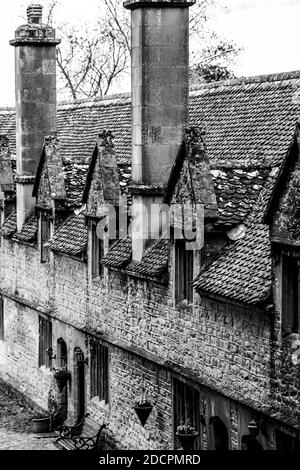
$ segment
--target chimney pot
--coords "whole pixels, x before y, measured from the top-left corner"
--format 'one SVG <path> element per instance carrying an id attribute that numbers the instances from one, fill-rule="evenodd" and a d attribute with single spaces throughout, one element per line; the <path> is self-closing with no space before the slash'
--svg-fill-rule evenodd
<path id="1" fill-rule="evenodd" d="M 42 24 L 42 16 L 43 6 L 39 4 L 32 4 L 28 6 L 27 11 L 28 23 L 31 24 Z"/>

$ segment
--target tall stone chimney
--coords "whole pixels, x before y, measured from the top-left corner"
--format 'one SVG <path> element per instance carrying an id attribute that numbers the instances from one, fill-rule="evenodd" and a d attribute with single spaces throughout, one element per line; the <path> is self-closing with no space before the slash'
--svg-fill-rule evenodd
<path id="1" fill-rule="evenodd" d="M 17 229 L 20 231 L 26 218 L 31 214 L 34 208 L 35 200 L 32 196 L 33 184 L 45 137 L 56 132 L 56 47 L 60 42 L 56 38 L 54 29 L 50 26 L 42 24 L 42 5 L 32 4 L 27 9 L 28 23 L 19 27 L 15 33 L 15 39 L 11 40 L 10 44 L 15 47 L 15 65 L 16 75 L 15 84 L 16 106 L 16 130 L 17 164 L 16 186 L 17 192 Z"/>
<path id="2" fill-rule="evenodd" d="M 160 204 L 165 191 L 169 176 L 183 138 L 183 134 L 188 122 L 189 70 L 189 7 L 194 4 L 195 0 L 128 0 L 124 2 L 124 7 L 131 10 L 132 38 L 132 170 L 133 214 L 134 218 L 132 230 L 133 242 L 133 260 L 140 261 L 143 252 L 145 241 L 149 236 L 149 218 L 147 214 L 153 204 Z M 151 225 L 152 234 L 155 222 L 152 218 Z"/>

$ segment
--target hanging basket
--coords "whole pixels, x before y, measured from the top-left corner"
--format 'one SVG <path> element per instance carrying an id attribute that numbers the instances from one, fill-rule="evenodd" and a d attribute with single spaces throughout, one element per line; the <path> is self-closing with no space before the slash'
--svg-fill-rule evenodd
<path id="1" fill-rule="evenodd" d="M 198 432 L 196 431 L 195 431 L 191 433 L 183 433 L 177 432 L 176 435 L 181 445 L 184 450 L 192 450 L 193 446 L 195 441 L 198 436 Z"/>
<path id="2" fill-rule="evenodd" d="M 134 409 L 137 415 L 142 426 L 144 427 L 153 408 L 153 405 L 146 403 L 145 404 L 141 404 L 137 405 L 134 406 Z"/>

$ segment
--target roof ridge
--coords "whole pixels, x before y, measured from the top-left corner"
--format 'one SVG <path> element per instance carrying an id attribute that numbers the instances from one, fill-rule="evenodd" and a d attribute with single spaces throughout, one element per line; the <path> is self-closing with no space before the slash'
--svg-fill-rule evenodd
<path id="1" fill-rule="evenodd" d="M 209 83 L 205 82 L 190 86 L 190 94 L 192 95 L 198 91 L 222 87 L 241 85 L 265 83 L 267 82 L 271 83 L 273 82 L 300 79 L 300 70 L 295 70 L 295 71 L 266 74 L 251 76 L 244 76 L 236 78 Z M 119 93 L 99 97 L 70 100 L 66 100 L 58 101 L 58 109 L 66 109 L 89 106 L 107 106 L 118 103 L 127 104 L 131 99 L 131 92 Z M 15 106 L 7 106 L 1 107 L 0 105 L 0 113 L 10 113 L 15 112 Z"/>
<path id="2" fill-rule="evenodd" d="M 201 83 L 194 85 L 190 86 L 190 94 L 199 90 L 230 86 L 245 85 L 251 84 L 270 83 L 278 81 L 283 81 L 296 79 L 300 79 L 300 70 L 295 70 L 295 71 L 275 73 L 269 74 L 265 74 L 250 76 L 243 76 L 235 78 L 207 83 L 208 82 Z"/>
<path id="3" fill-rule="evenodd" d="M 3 115 L 5 112 L 10 113 L 15 112 L 15 107 L 13 106 L 3 106 L 5 107 L 0 107 L 0 111 Z"/>
<path id="4" fill-rule="evenodd" d="M 91 98 L 87 98 L 71 100 L 66 100 L 58 101 L 58 108 L 66 108 L 77 107 L 83 105 L 87 106 L 88 105 L 92 106 L 107 105 L 115 104 L 116 101 L 122 101 L 127 103 L 131 98 L 131 92 L 125 93 L 119 93 L 110 95 L 102 96 Z"/>

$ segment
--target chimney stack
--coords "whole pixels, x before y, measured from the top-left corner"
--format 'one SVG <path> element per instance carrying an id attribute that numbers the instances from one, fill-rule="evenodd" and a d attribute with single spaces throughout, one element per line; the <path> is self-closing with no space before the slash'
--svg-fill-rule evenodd
<path id="1" fill-rule="evenodd" d="M 34 210 L 35 200 L 32 196 L 32 192 L 35 176 L 45 136 L 56 133 L 56 47 L 60 42 L 55 35 L 55 31 L 51 26 L 42 24 L 42 5 L 32 4 L 27 9 L 28 23 L 19 27 L 15 33 L 15 38 L 9 43 L 15 47 L 16 93 L 16 130 L 17 164 L 16 184 L 17 188 L 17 230 L 21 230 L 24 223 Z"/>
<path id="2" fill-rule="evenodd" d="M 169 176 L 183 138 L 184 131 L 188 123 L 189 73 L 189 7 L 195 4 L 195 0 L 128 0 L 124 2 L 124 7 L 131 10 L 132 48 L 132 142 L 133 219 L 132 235 L 133 239 L 133 260 L 140 261 L 144 249 L 145 239 L 149 237 L 149 213 L 153 204 L 160 204 L 165 191 Z M 155 232 L 152 219 L 151 232 Z"/>

